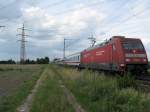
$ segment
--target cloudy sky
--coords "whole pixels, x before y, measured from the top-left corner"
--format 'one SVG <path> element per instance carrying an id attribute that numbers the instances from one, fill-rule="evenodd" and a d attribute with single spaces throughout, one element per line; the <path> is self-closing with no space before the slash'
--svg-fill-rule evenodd
<path id="1" fill-rule="evenodd" d="M 123 35 L 129 37 L 137 38 L 141 38 L 147 51 L 150 60 L 150 0 L 6 0 L 0 0 L 0 25 L 5 25 L 6 27 L 0 29 L 0 59 L 11 59 L 19 60 L 20 45 L 19 41 L 20 37 L 15 35 L 22 33 L 20 29 L 16 29 L 22 27 L 23 22 L 25 24 L 25 28 L 31 31 L 26 31 L 26 35 L 31 35 L 25 39 L 27 40 L 26 46 L 27 58 L 31 58 L 34 59 L 38 57 L 47 56 L 51 58 L 63 56 L 63 38 L 72 39 L 66 42 L 67 46 L 66 53 L 68 55 L 82 50 L 90 46 L 90 41 L 87 39 L 93 34 L 97 41 L 99 43 L 115 35 Z"/>

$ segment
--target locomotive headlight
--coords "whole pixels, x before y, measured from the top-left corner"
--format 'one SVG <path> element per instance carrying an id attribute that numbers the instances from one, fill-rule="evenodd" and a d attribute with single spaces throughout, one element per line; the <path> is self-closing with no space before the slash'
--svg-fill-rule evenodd
<path id="1" fill-rule="evenodd" d="M 121 67 L 124 67 L 126 65 L 124 64 L 120 64 Z"/>
<path id="2" fill-rule="evenodd" d="M 132 61 L 129 59 L 124 60 L 127 62 L 128 62 Z"/>
<path id="3" fill-rule="evenodd" d="M 143 59 L 144 62 L 148 61 L 146 60 L 148 59 Z"/>

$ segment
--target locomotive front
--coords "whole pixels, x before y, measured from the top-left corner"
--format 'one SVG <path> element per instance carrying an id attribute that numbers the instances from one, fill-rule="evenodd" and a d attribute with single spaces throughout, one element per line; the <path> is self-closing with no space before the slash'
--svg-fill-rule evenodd
<path id="1" fill-rule="evenodd" d="M 145 73 L 147 72 L 147 68 L 148 62 L 147 55 L 144 47 L 140 39 L 135 39 L 131 38 L 133 39 L 127 38 L 129 39 L 123 39 L 121 43 L 122 43 L 122 47 L 124 52 L 124 58 L 126 69 L 125 67 L 126 71 L 127 71 L 139 73 Z"/>

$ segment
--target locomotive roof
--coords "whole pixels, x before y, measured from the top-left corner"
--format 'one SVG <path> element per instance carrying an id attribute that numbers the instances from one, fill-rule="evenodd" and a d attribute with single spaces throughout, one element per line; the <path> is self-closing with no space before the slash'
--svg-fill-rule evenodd
<path id="1" fill-rule="evenodd" d="M 66 58 L 74 56 L 80 55 L 80 52 L 79 52 L 66 56 Z"/>
<path id="2" fill-rule="evenodd" d="M 86 51 L 90 50 L 100 47 L 104 46 L 110 42 L 106 40 L 106 41 L 103 42 L 92 47 L 90 47 L 84 50 L 88 50 Z"/>
<path id="3" fill-rule="evenodd" d="M 105 40 L 105 41 L 92 47 L 90 47 L 84 50 L 88 50 L 86 51 L 90 50 L 100 47 L 104 46 L 109 43 L 111 43 L 113 38 L 117 38 L 117 36 L 115 36 L 109 39 L 110 40 Z"/>

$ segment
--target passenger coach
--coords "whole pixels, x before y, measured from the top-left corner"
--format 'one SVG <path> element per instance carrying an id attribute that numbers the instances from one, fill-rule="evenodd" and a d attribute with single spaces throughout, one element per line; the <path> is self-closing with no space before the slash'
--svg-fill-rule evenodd
<path id="1" fill-rule="evenodd" d="M 71 66 L 79 67 L 80 65 L 80 52 L 78 53 L 76 53 L 66 57 L 64 60 L 64 64 Z"/>

